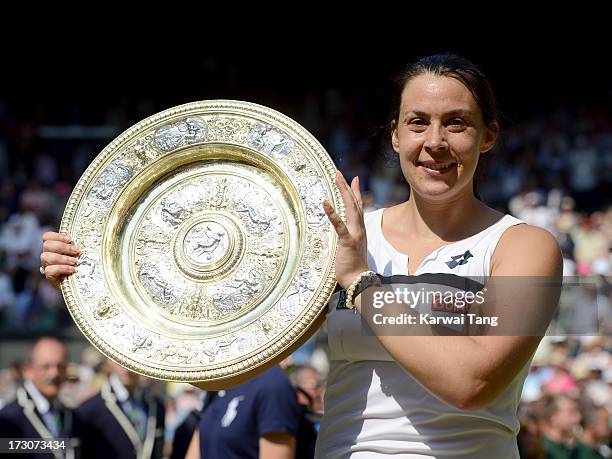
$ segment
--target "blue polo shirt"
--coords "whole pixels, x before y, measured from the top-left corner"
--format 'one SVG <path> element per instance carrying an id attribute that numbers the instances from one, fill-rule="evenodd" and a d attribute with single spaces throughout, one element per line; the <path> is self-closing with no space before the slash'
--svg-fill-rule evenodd
<path id="1" fill-rule="evenodd" d="M 203 409 L 199 430 L 201 455 L 202 459 L 215 458 L 242 459 L 259 457 L 259 438 L 268 433 L 289 433 L 296 438 L 300 420 L 300 411 L 295 390 L 284 372 L 278 366 L 274 367 L 246 383 L 234 388 L 212 394 Z"/>

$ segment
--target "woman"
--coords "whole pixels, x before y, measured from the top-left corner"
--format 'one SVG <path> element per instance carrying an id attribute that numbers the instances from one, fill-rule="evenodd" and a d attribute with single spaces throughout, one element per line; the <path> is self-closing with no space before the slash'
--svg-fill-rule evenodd
<path id="1" fill-rule="evenodd" d="M 362 312 L 362 288 L 369 296 L 384 290 L 368 270 L 385 276 L 442 273 L 449 275 L 489 278 L 496 276 L 545 276 L 557 281 L 561 274 L 561 255 L 555 239 L 547 232 L 485 206 L 474 194 L 474 177 L 480 156 L 492 150 L 499 132 L 495 100 L 487 80 L 473 64 L 455 55 L 439 55 L 426 58 L 409 67 L 399 80 L 392 122 L 391 142 L 411 191 L 407 202 L 363 216 L 358 177 L 349 185 L 339 173 L 336 179 L 347 212 L 344 223 L 327 201 L 323 206 L 339 237 L 336 259 L 336 278 L 341 287 L 351 292 L 348 305 Z M 531 358 L 539 342 L 540 336 L 455 336 L 428 336 L 417 331 L 422 336 L 387 336 L 383 328 L 373 326 L 371 314 L 360 315 L 332 305 L 327 318 L 332 363 L 326 389 L 325 409 L 317 444 L 317 456 L 323 458 L 417 457 L 490 458 L 518 457 L 516 438 L 519 426 L 516 413 L 522 385 Z M 527 323 L 548 318 L 558 298 L 536 296 L 527 289 L 498 288 L 493 302 L 481 304 L 481 312 L 492 310 Z M 56 285 L 60 277 L 74 271 L 59 254 L 69 252 L 70 245 L 56 239 L 64 237 L 51 232 L 41 257 L 47 278 Z M 361 318 L 372 327 L 370 337 L 362 331 Z M 491 327 L 484 329 L 484 334 L 495 334 Z"/>
<path id="2" fill-rule="evenodd" d="M 339 173 L 336 179 L 347 212 L 345 224 L 327 201 L 323 206 L 339 237 L 335 275 L 342 289 L 352 289 L 369 269 L 385 276 L 437 273 L 490 279 L 494 276 L 544 276 L 558 283 L 563 259 L 553 235 L 485 206 L 474 194 L 474 177 L 480 156 L 493 149 L 499 132 L 494 96 L 486 79 L 473 64 L 453 54 L 427 57 L 409 67 L 399 79 L 391 128 L 392 145 L 410 188 L 410 198 L 402 204 L 363 215 L 358 177 L 349 185 Z M 361 314 L 376 336 L 363 335 L 360 316 L 332 306 L 327 318 L 332 363 L 326 389 L 325 410 L 317 443 L 317 456 L 322 458 L 411 457 L 496 458 L 519 457 L 515 439 L 519 428 L 517 410 L 526 370 L 541 338 L 537 336 L 425 336 L 385 336 L 384 328 L 373 326 L 371 314 Z M 528 297 L 534 290 L 501 287 L 496 290 L 495 310 L 506 315 L 499 320 L 519 317 L 522 322 L 548 320 L 558 301 L 558 291 L 534 301 Z M 371 282 L 367 295 L 383 291 L 383 287 Z M 354 307 L 361 312 L 363 295 L 356 295 Z M 492 303 L 484 302 L 480 310 L 485 314 Z M 484 334 L 495 334 L 491 326 Z"/>

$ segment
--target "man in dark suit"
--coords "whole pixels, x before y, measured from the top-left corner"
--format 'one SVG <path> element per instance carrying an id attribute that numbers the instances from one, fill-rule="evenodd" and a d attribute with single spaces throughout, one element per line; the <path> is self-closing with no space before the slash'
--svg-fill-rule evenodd
<path id="1" fill-rule="evenodd" d="M 139 385 L 139 376 L 113 362 L 107 362 L 109 373 L 108 379 L 103 385 L 99 393 L 79 406 L 76 411 L 82 427 L 83 458 L 92 459 L 142 459 L 161 458 L 162 454 L 165 416 L 162 402 Z"/>
<path id="2" fill-rule="evenodd" d="M 63 406 L 58 397 L 62 385 L 66 379 L 66 368 L 67 354 L 65 346 L 58 339 L 47 337 L 42 337 L 36 341 L 32 347 L 28 360 L 23 370 L 24 384 L 17 389 L 17 399 L 3 408 L 0 412 L 0 436 L 4 438 L 38 438 L 48 440 L 59 438 L 74 439 L 78 434 L 77 429 L 78 425 L 72 411 Z M 29 453 L 19 454 L 19 458 L 25 459 L 70 458 L 78 457 L 75 449 L 78 445 L 78 441 L 66 441 L 64 449 L 58 449 L 50 453 Z"/>

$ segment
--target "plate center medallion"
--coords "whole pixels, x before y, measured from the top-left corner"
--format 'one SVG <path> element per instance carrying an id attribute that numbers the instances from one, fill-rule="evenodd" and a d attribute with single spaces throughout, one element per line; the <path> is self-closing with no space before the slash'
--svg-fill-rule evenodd
<path id="1" fill-rule="evenodd" d="M 244 243 L 244 233 L 234 219 L 220 212 L 205 212 L 204 214 L 190 219 L 183 224 L 178 233 L 174 243 L 174 259 L 180 270 L 188 276 L 196 280 L 205 280 L 222 277 L 237 265 L 243 253 Z"/>

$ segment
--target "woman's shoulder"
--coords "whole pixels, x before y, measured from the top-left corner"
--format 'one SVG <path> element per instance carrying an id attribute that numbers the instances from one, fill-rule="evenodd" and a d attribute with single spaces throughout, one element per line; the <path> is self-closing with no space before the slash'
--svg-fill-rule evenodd
<path id="1" fill-rule="evenodd" d="M 562 267 L 562 257 L 560 248 L 556 239 L 550 232 L 543 228 L 523 223 L 510 226 L 505 229 L 492 256 L 492 274 L 498 274 L 502 273 L 512 275 L 512 271 L 520 271 L 520 275 L 552 275 Z"/>
<path id="2" fill-rule="evenodd" d="M 500 241 L 500 246 L 506 246 L 516 248 L 527 245 L 541 245 L 545 248 L 559 247 L 556 239 L 547 229 L 523 223 L 508 227 L 505 231 Z"/>

